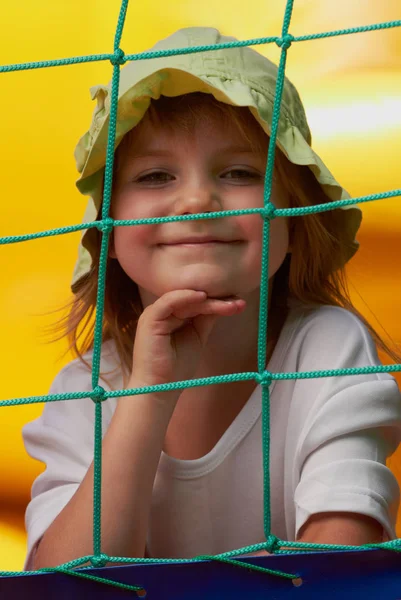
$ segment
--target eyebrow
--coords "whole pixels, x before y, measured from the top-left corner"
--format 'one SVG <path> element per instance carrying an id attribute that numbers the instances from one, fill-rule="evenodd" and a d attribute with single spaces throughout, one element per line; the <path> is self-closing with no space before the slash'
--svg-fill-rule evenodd
<path id="1" fill-rule="evenodd" d="M 130 154 L 130 158 L 136 159 L 140 158 L 155 157 L 167 157 L 171 156 L 171 151 L 159 149 L 149 149 L 142 153 L 136 153 Z M 252 154 L 254 153 L 250 147 L 238 146 L 226 146 L 228 147 L 219 148 L 217 154 Z"/>

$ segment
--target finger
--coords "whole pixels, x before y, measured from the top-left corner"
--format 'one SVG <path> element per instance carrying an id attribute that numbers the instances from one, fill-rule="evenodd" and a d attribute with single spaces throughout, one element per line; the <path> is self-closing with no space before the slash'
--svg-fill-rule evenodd
<path id="1" fill-rule="evenodd" d="M 235 314 L 242 311 L 246 304 L 244 300 L 236 298 L 238 299 L 223 300 L 219 299 L 207 299 L 201 303 L 189 304 L 184 307 L 174 310 L 173 314 L 178 318 L 183 319 L 187 319 L 195 317 L 199 315 L 210 315 L 227 316 Z"/>
<path id="2" fill-rule="evenodd" d="M 187 290 L 175 290 L 165 294 L 149 307 L 146 308 L 151 308 L 152 316 L 154 320 L 164 320 L 189 304 L 198 303 L 207 298 L 207 294 L 203 291 Z"/>
<path id="3" fill-rule="evenodd" d="M 185 321 L 192 319 L 200 315 L 231 316 L 236 313 L 242 311 L 246 304 L 244 300 L 236 297 L 221 299 L 207 298 L 206 292 L 191 290 L 177 290 L 167 293 L 156 301 L 155 303 L 146 308 L 141 320 L 141 327 L 146 327 L 146 323 L 150 322 L 153 332 L 157 335 L 167 335 L 188 325 Z M 205 330 L 199 333 L 201 339 L 206 339 L 214 322 L 205 321 Z"/>

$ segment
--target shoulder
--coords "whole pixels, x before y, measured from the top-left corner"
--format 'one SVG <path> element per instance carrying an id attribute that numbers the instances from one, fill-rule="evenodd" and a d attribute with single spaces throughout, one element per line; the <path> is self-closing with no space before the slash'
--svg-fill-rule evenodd
<path id="1" fill-rule="evenodd" d="M 56 375 L 48 392 L 52 394 L 92 390 L 93 348 L 83 355 L 83 358 L 87 364 L 84 364 L 78 357 L 66 364 Z M 99 385 L 109 390 L 122 387 L 122 374 L 115 345 L 112 340 L 102 343 L 100 366 L 100 370 Z"/>
<path id="2" fill-rule="evenodd" d="M 363 322 L 353 313 L 341 307 L 325 305 L 315 306 L 299 305 L 294 305 L 289 327 L 291 338 L 291 347 L 297 354 L 301 362 L 307 361 L 319 364 L 321 368 L 331 369 L 339 367 L 334 363 L 345 362 L 349 367 L 356 366 L 380 365 L 375 343 L 369 331 Z"/>
<path id="3" fill-rule="evenodd" d="M 83 436 L 86 431 L 91 431 L 94 418 L 93 399 L 86 397 L 77 399 L 75 398 L 46 401 L 40 417 L 24 426 L 23 435 L 25 442 L 32 438 L 42 439 L 44 435 L 44 430 L 48 428 L 66 431 L 70 430 L 74 436 L 80 432 Z M 59 371 L 51 383 L 48 394 L 53 396 L 78 392 L 87 392 L 92 390 L 92 371 L 93 349 L 82 356 L 89 366 L 83 364 L 79 358 L 72 360 Z M 101 376 L 98 384 L 108 391 L 123 388 L 122 376 L 119 368 L 113 343 L 106 342 L 102 345 L 101 360 Z M 115 409 L 116 403 L 116 398 L 109 398 L 103 404 L 102 418 L 104 427 L 108 424 Z"/>
<path id="4" fill-rule="evenodd" d="M 358 457 L 366 456 L 365 446 L 378 456 L 391 454 L 396 448 L 401 438 L 401 394 L 396 380 L 387 372 L 370 372 L 365 368 L 381 366 L 373 340 L 366 326 L 356 315 L 345 309 L 333 306 L 321 306 L 308 310 L 297 307 L 292 316 L 292 336 L 282 370 L 286 372 L 299 374 L 296 378 L 286 381 L 282 392 L 287 394 L 289 409 L 286 427 L 289 452 L 300 469 L 304 461 L 318 449 L 322 448 L 321 457 L 327 451 L 329 457 L 352 450 L 353 445 L 363 447 Z"/>
<path id="5" fill-rule="evenodd" d="M 389 372 L 369 372 L 366 368 L 382 365 L 377 353 L 376 347 L 368 329 L 358 317 L 346 309 L 334 306 L 322 306 L 307 308 L 299 306 L 293 312 L 289 320 L 289 330 L 285 355 L 280 371 L 304 374 L 289 382 L 286 388 L 291 396 L 291 409 L 298 420 L 307 419 L 310 426 L 319 417 L 322 422 L 322 430 L 330 423 L 334 431 L 337 423 L 341 421 L 340 431 L 345 424 L 351 427 L 357 421 L 367 427 L 397 423 L 397 428 L 401 421 L 401 394 L 396 380 Z M 332 371 L 339 371 L 334 376 Z"/>
<path id="6" fill-rule="evenodd" d="M 401 410 L 401 396 L 396 379 L 386 372 L 374 373 L 367 372 L 366 367 L 381 366 L 374 342 L 366 326 L 357 316 L 344 308 L 332 306 L 321 306 L 306 309 L 298 306 L 291 315 L 290 340 L 282 371 L 304 374 L 288 383 L 288 392 L 291 396 L 290 413 L 292 435 L 302 441 L 313 439 L 313 445 L 325 443 L 330 436 L 336 437 L 365 429 L 376 429 L 383 426 L 396 428 L 397 444 L 400 438 Z M 309 443 L 304 445 L 310 450 Z M 329 373 L 338 370 L 338 374 Z"/>
<path id="7" fill-rule="evenodd" d="M 360 319 L 352 312 L 342 307 L 330 305 L 304 305 L 300 303 L 295 303 L 291 305 L 296 315 L 300 317 L 297 333 L 302 335 L 314 333 L 329 334 L 333 336 L 343 336 L 348 333 L 360 337 L 369 338 L 370 336 L 366 327 Z"/>

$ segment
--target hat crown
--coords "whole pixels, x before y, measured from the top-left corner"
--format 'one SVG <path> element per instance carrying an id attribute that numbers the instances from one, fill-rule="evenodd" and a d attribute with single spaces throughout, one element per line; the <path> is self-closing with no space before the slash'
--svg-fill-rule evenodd
<path id="1" fill-rule="evenodd" d="M 162 60 L 159 58 L 130 61 L 120 70 L 120 96 L 136 82 L 161 69 L 176 68 L 198 76 L 219 76 L 244 82 L 259 92 L 268 95 L 272 101 L 275 95 L 278 70 L 277 66 L 269 59 L 249 46 L 235 46 L 231 48 L 210 49 L 200 52 L 163 56 Z M 212 46 L 238 42 L 238 38 L 223 35 L 218 29 L 210 27 L 186 27 L 178 30 L 167 37 L 157 42 L 148 52 L 154 52 L 201 46 Z M 311 134 L 307 121 L 304 107 L 297 90 L 288 78 L 284 76 L 284 83 L 282 97 L 282 105 L 294 124 L 298 127 L 303 136 L 310 145 Z M 107 87 L 111 88 L 111 81 Z"/>

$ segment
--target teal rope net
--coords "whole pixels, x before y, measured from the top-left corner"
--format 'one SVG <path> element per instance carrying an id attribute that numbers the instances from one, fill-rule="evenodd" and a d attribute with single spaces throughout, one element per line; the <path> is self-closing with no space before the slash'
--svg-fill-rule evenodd
<path id="1" fill-rule="evenodd" d="M 93 554 L 48 569 L 20 572 L 0 571 L 0 576 L 28 575 L 40 572 L 60 572 L 137 592 L 141 590 L 141 586 L 131 586 L 73 570 L 89 562 L 94 568 L 114 563 L 125 564 L 162 563 L 173 564 L 212 560 L 293 580 L 295 586 L 298 575 L 265 568 L 235 560 L 236 556 L 261 550 L 279 554 L 293 552 L 302 553 L 318 550 L 344 551 L 379 548 L 401 552 L 401 540 L 357 546 L 292 542 L 280 539 L 271 534 L 270 488 L 269 458 L 270 454 L 270 406 L 269 387 L 273 380 L 300 379 L 401 371 L 401 365 L 382 366 L 290 373 L 271 373 L 265 370 L 266 358 L 265 342 L 268 324 L 267 312 L 270 223 L 273 218 L 299 216 L 332 210 L 343 206 L 401 196 L 401 189 L 340 201 L 300 208 L 278 209 L 270 202 L 276 142 L 287 54 L 292 43 L 304 41 L 392 28 L 401 26 L 401 20 L 397 20 L 365 26 L 295 37 L 288 33 L 294 0 L 287 1 L 280 37 L 266 37 L 209 46 L 201 46 L 125 55 L 120 45 L 129 0 L 122 0 L 115 34 L 113 53 L 0 66 L 0 73 L 107 60 L 113 65 L 110 112 L 101 221 L 68 226 L 31 234 L 0 237 L 0 245 L 65 234 L 95 227 L 102 232 L 92 367 L 92 391 L 29 397 L 0 401 L 0 407 L 88 398 L 92 399 L 95 405 L 94 462 Z M 264 533 L 266 541 L 217 555 L 198 556 L 192 559 L 152 559 L 108 556 L 102 552 L 101 541 L 102 403 L 109 398 L 135 395 L 254 379 L 262 388 L 262 426 L 264 493 Z M 137 220 L 113 220 L 109 215 L 111 196 L 120 68 L 126 61 L 143 60 L 152 58 L 269 43 L 275 43 L 281 48 L 267 161 L 263 208 Z M 261 273 L 258 345 L 258 371 L 177 382 L 146 387 L 107 391 L 99 385 L 107 253 L 110 235 L 114 227 L 121 226 L 190 220 L 218 218 L 259 213 L 263 220 L 263 247 Z"/>

